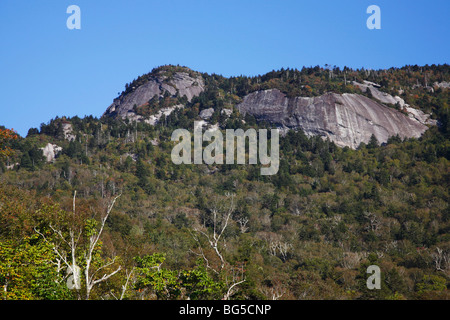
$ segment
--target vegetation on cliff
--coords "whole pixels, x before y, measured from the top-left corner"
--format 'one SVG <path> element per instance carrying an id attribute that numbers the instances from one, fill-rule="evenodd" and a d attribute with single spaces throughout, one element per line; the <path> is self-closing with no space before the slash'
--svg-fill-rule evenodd
<path id="1" fill-rule="evenodd" d="M 450 77 L 448 65 L 380 70 L 376 71 L 313 67 L 300 70 L 284 69 L 255 77 L 226 77 L 203 74 L 206 90 L 154 125 L 107 117 L 57 118 L 30 130 L 27 136 L 15 138 L 9 130 L 0 137 L 0 200 L 0 282 L 2 299 L 222 299 L 448 299 L 450 279 L 450 231 L 449 191 L 450 146 L 448 122 L 449 89 L 432 84 L 448 82 Z M 280 169 L 275 176 L 260 176 L 259 165 L 174 165 L 169 157 L 174 143 L 169 138 L 175 128 L 191 128 L 201 109 L 214 108 L 209 123 L 220 123 L 220 128 L 269 128 L 270 124 L 258 122 L 250 116 L 243 116 L 233 107 L 244 95 L 256 90 L 277 88 L 289 95 L 315 96 L 328 92 L 361 92 L 350 83 L 354 80 L 379 82 L 382 90 L 400 96 L 410 105 L 432 114 L 439 124 L 430 128 L 421 138 L 405 140 L 393 137 L 383 146 L 374 139 L 355 150 L 340 147 L 319 137 L 308 137 L 302 132 L 289 131 L 280 141 Z M 367 266 L 377 264 L 382 272 L 382 290 L 370 290 L 366 288 Z M 68 285 L 75 271 L 67 268 L 63 261 L 75 259 L 82 273 L 79 289 Z M 40 150 L 49 143 L 63 148 L 53 162 L 47 163 Z M 165 99 L 183 99 L 167 96 L 148 105 L 155 110 L 165 105 Z M 129 84 L 123 94 L 146 79 L 147 75 Z M 67 139 L 63 126 L 71 124 L 72 139 Z M 180 67 L 165 66 L 157 71 L 176 72 Z M 70 251 L 72 239 L 77 245 L 75 251 Z M 228 117 L 222 109 L 233 109 Z M 103 274 L 111 276 L 101 281 Z"/>

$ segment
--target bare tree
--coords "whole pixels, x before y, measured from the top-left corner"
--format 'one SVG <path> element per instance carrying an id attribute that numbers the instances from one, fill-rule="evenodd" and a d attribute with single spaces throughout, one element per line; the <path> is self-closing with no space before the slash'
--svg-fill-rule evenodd
<path id="1" fill-rule="evenodd" d="M 222 299 L 223 300 L 229 300 L 229 299 L 235 292 L 237 286 L 242 283 L 245 282 L 245 275 L 244 264 L 241 264 L 243 265 L 232 267 L 230 266 L 228 274 L 225 277 L 225 282 L 228 288 Z"/>
<path id="2" fill-rule="evenodd" d="M 283 242 L 279 240 L 273 240 L 275 241 L 270 241 L 268 245 L 270 254 L 274 256 L 279 256 L 284 262 L 287 260 L 288 256 L 288 251 L 292 248 L 291 244 L 287 242 Z"/>
<path id="3" fill-rule="evenodd" d="M 85 298 L 89 299 L 93 287 L 98 284 L 108 279 L 120 271 L 121 267 L 120 265 L 113 271 L 106 271 L 100 278 L 97 274 L 115 264 L 116 256 L 110 261 L 93 270 L 92 264 L 98 242 L 102 234 L 106 222 L 113 208 L 116 201 L 121 195 L 116 196 L 107 207 L 105 215 L 101 218 L 99 231 L 92 231 L 88 236 L 87 247 L 80 246 L 80 241 L 82 237 L 84 229 L 84 225 L 76 223 L 76 190 L 73 197 L 73 218 L 67 232 L 64 231 L 62 226 L 49 225 L 55 236 L 53 239 L 49 239 L 38 229 L 34 228 L 37 233 L 42 236 L 44 240 L 52 245 L 53 249 L 57 256 L 56 264 L 60 270 L 63 262 L 67 267 L 67 272 L 73 282 L 67 285 L 72 289 L 81 289 L 81 262 L 76 260 L 83 256 L 86 267 L 84 269 L 86 292 Z"/>
<path id="4" fill-rule="evenodd" d="M 436 247 L 436 252 L 431 254 L 435 267 L 436 270 L 444 272 L 447 276 L 450 275 L 450 253 L 443 250 L 438 247 Z"/>
<path id="5" fill-rule="evenodd" d="M 67 284 L 71 289 L 75 289 L 79 290 L 81 287 L 81 281 L 79 272 L 80 268 L 77 263 L 76 259 L 76 255 L 81 235 L 83 230 L 80 226 L 76 226 L 74 222 L 69 228 L 68 233 L 68 240 L 63 233 L 62 228 L 59 228 L 50 223 L 49 227 L 57 237 L 53 240 L 48 240 L 46 236 L 35 227 L 34 229 L 44 240 L 52 245 L 53 249 L 57 256 L 56 263 L 58 270 L 61 270 L 61 261 L 67 266 L 67 274 L 71 275 L 69 279 L 73 282 Z M 73 200 L 73 216 L 75 216 L 75 206 L 76 192 L 75 190 Z"/>
<path id="6" fill-rule="evenodd" d="M 133 280 L 136 278 L 132 277 L 135 270 L 134 266 L 131 270 L 125 269 L 125 282 L 121 287 L 121 292 L 120 297 L 117 297 L 111 289 L 110 294 L 117 300 L 123 300 L 123 299 L 128 288 L 128 287 L 130 280 L 134 282 Z"/>
<path id="7" fill-rule="evenodd" d="M 233 194 L 227 194 L 226 197 L 231 200 L 229 206 L 225 209 L 220 207 L 217 203 L 213 203 L 211 210 L 212 218 L 211 222 L 212 228 L 207 228 L 204 226 L 194 228 L 194 233 L 190 233 L 198 245 L 198 252 L 191 250 L 190 251 L 197 255 L 202 257 L 205 262 L 207 268 L 218 275 L 225 275 L 225 282 L 227 286 L 227 292 L 223 295 L 223 300 L 228 300 L 235 292 L 236 287 L 241 283 L 245 282 L 244 269 L 232 267 L 225 259 L 219 245 L 222 240 L 224 244 L 223 247 L 227 247 L 224 238 L 224 233 L 229 225 L 233 213 L 235 209 Z M 219 262 L 217 266 L 212 265 L 202 245 L 201 236 L 206 240 L 209 248 L 212 249 Z"/>
<path id="8" fill-rule="evenodd" d="M 109 273 L 104 273 L 102 277 L 98 279 L 95 279 L 96 274 L 102 269 L 106 268 L 114 264 L 116 257 L 115 257 L 109 262 L 99 267 L 96 271 L 92 272 L 91 267 L 93 256 L 94 250 L 103 231 L 106 221 L 110 214 L 113 208 L 116 201 L 121 195 L 114 197 L 114 198 L 107 208 L 106 214 L 104 216 L 101 220 L 100 228 L 98 232 L 94 232 L 89 238 L 88 248 L 85 255 L 86 265 L 85 271 L 86 291 L 86 299 L 89 299 L 90 294 L 92 289 L 95 285 L 108 279 L 115 274 L 120 271 L 121 267 L 120 264 L 116 270 Z"/>
<path id="9" fill-rule="evenodd" d="M 368 220 L 369 224 L 370 225 L 366 227 L 366 230 L 369 230 L 377 233 L 378 230 L 379 232 L 379 229 L 382 223 L 380 220 L 380 219 L 375 213 L 369 212 L 364 212 L 364 217 Z"/>
<path id="10" fill-rule="evenodd" d="M 249 221 L 249 219 L 245 217 L 240 217 L 242 218 L 239 218 L 238 222 L 240 226 L 240 232 L 243 233 L 247 232 L 249 228 L 247 225 L 247 224 Z"/>
<path id="11" fill-rule="evenodd" d="M 229 208 L 224 212 L 220 212 L 218 207 L 215 203 L 211 210 L 212 216 L 212 233 L 205 228 L 194 228 L 195 233 L 198 234 L 203 235 L 206 239 L 211 249 L 213 249 L 216 255 L 220 261 L 220 266 L 215 268 L 211 267 L 208 259 L 205 255 L 200 241 L 198 235 L 192 234 L 195 241 L 198 243 L 200 252 L 195 254 L 202 256 L 206 263 L 207 267 L 213 271 L 218 274 L 223 269 L 225 265 L 225 261 L 222 254 L 219 249 L 219 243 L 229 223 L 231 216 L 234 211 L 234 195 L 227 194 L 227 198 L 231 198 L 231 202 Z"/>
<path id="12" fill-rule="evenodd" d="M 272 300 L 279 300 L 286 292 L 286 284 L 285 286 L 281 280 L 276 279 L 271 281 L 271 285 L 269 286 L 265 286 L 261 289 L 260 290 L 265 296 Z"/>
<path id="13" fill-rule="evenodd" d="M 122 290 L 121 295 L 119 300 L 123 300 L 125 294 L 127 289 L 128 285 L 130 279 L 133 274 L 134 270 L 134 268 L 132 268 L 132 269 L 129 273 L 128 270 L 125 271 L 126 275 L 126 280 L 125 284 L 122 285 Z"/>
<path id="14" fill-rule="evenodd" d="M 343 268 L 348 269 L 353 269 L 359 266 L 362 260 L 367 257 L 367 253 L 363 252 L 358 252 L 344 251 L 342 255 L 340 263 Z"/>
<path id="15" fill-rule="evenodd" d="M 270 232 L 268 233 L 264 233 L 262 234 L 262 238 L 264 239 L 267 244 L 267 249 L 269 254 L 273 256 L 279 257 L 281 259 L 285 262 L 289 256 L 289 252 L 292 248 L 292 244 L 288 242 L 283 240 L 283 236 L 279 234 L 278 234 Z"/>

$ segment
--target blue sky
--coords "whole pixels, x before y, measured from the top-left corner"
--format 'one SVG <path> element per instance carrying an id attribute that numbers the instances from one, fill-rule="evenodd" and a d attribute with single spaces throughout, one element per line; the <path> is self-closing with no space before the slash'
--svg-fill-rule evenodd
<path id="1" fill-rule="evenodd" d="M 57 116 L 93 115 L 99 118 L 126 83 L 160 65 L 167 64 L 180 64 L 199 71 L 225 75 L 257 75 L 283 67 L 300 68 L 304 66 L 331 65 L 379 69 L 414 64 L 420 65 L 449 63 L 450 0 L 382 0 L 252 1 L 248 0 L 204 1 L 184 0 L 180 1 L 122 0 L 109 1 L 97 0 L 0 0 L 0 125 L 15 129 L 24 137 L 30 127 L 37 127 Z M 381 8 L 381 30 L 370 30 L 366 27 L 367 7 L 374 4 Z M 73 4 L 81 8 L 81 30 L 70 30 L 66 27 L 67 7 Z"/>

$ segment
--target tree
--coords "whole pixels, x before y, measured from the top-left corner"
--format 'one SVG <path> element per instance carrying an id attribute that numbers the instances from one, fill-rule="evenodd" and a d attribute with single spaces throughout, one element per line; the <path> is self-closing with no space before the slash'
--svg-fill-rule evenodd
<path id="1" fill-rule="evenodd" d="M 12 129 L 4 129 L 0 128 L 0 160 L 11 155 L 13 151 L 8 145 L 8 141 L 14 140 L 18 138 L 18 136 L 14 130 Z"/>
<path id="2" fill-rule="evenodd" d="M 368 149 L 373 149 L 379 146 L 379 143 L 375 135 L 373 134 L 372 134 L 368 143 L 367 146 Z"/>
<path id="3" fill-rule="evenodd" d="M 71 299 L 71 293 L 63 281 L 63 277 L 59 271 L 57 265 L 51 263 L 56 258 L 51 246 L 47 243 L 38 239 L 37 234 L 30 237 L 26 237 L 18 243 L 12 240 L 8 240 L 0 241 L 0 284 L 2 288 L 1 298 L 6 300 L 43 299 L 51 300 L 56 299 Z"/>
<path id="4" fill-rule="evenodd" d="M 94 259 L 98 260 L 99 256 L 97 245 L 104 228 L 106 222 L 111 212 L 116 201 L 121 195 L 117 195 L 112 201 L 108 207 L 105 215 L 101 218 L 100 227 L 98 231 L 95 229 L 96 221 L 94 220 L 90 220 L 91 224 L 87 230 L 87 236 L 89 237 L 89 241 L 86 255 L 85 256 L 86 264 L 85 271 L 86 293 L 86 299 L 88 300 L 92 289 L 95 285 L 104 281 L 105 281 L 115 274 L 120 271 L 121 267 L 120 265 L 113 271 L 108 274 L 104 272 L 103 277 L 96 279 L 95 274 L 102 269 L 106 268 L 113 265 L 115 263 L 116 257 L 104 264 L 98 267 L 96 271 L 91 270 L 91 265 Z M 75 195 L 74 197 L 74 204 L 75 202 Z M 75 210 L 75 204 L 74 207 Z"/>
<path id="5" fill-rule="evenodd" d="M 223 280 L 226 286 L 226 291 L 222 299 L 227 301 L 235 291 L 235 287 L 244 282 L 245 282 L 244 270 L 242 266 L 238 267 L 231 266 L 230 263 L 225 260 L 223 252 L 219 245 L 223 238 L 226 230 L 229 225 L 232 215 L 235 209 L 234 202 L 234 195 L 228 193 L 225 197 L 231 200 L 228 208 L 223 208 L 215 202 L 211 209 L 212 218 L 210 222 L 212 224 L 210 228 L 194 228 L 195 234 L 191 234 L 197 243 L 199 252 L 190 251 L 202 258 L 206 264 L 206 268 L 212 271 Z M 212 249 L 215 256 L 215 260 L 219 259 L 219 261 L 213 265 L 211 262 L 213 259 L 209 257 L 202 244 L 199 235 L 203 236 L 206 240 L 208 249 Z"/>
<path id="6" fill-rule="evenodd" d="M 201 299 L 219 298 L 223 289 L 223 284 L 215 281 L 208 273 L 205 267 L 199 263 L 196 267 L 190 270 L 172 270 L 161 267 L 166 259 L 165 254 L 159 253 L 155 253 L 151 255 L 145 255 L 141 257 L 135 257 L 136 267 L 135 266 L 134 289 L 138 291 L 138 296 L 142 299 L 146 297 L 151 298 L 153 294 L 159 299 L 184 299 L 184 298 L 196 300 Z"/>
<path id="7" fill-rule="evenodd" d="M 195 254 L 200 255 L 204 259 L 206 263 L 207 268 L 213 271 L 217 274 L 219 274 L 225 266 L 225 260 L 219 248 L 219 243 L 227 227 L 230 220 L 231 216 L 234 211 L 234 195 L 227 195 L 231 200 L 229 208 L 224 212 L 219 212 L 218 204 L 214 204 L 211 210 L 212 216 L 212 234 L 207 230 L 198 228 L 194 228 L 194 231 L 198 234 L 203 235 L 206 239 L 210 247 L 214 252 L 216 256 L 220 261 L 218 266 L 211 266 L 208 259 L 205 254 L 201 244 L 197 235 L 193 235 L 194 240 L 198 243 L 200 252 Z"/>
<path id="8" fill-rule="evenodd" d="M 436 252 L 431 254 L 435 268 L 437 271 L 441 271 L 448 276 L 450 275 L 450 252 L 447 251 L 447 252 L 442 249 L 438 247 L 436 247 Z"/>
<path id="9" fill-rule="evenodd" d="M 166 269 L 161 267 L 165 260 L 165 254 L 156 253 L 152 255 L 146 255 L 142 257 L 136 257 L 135 260 L 137 264 L 136 269 L 136 278 L 135 289 L 139 291 L 143 296 L 147 290 L 152 290 L 159 299 L 175 299 L 180 296 L 181 292 L 180 284 L 178 280 L 178 276 L 176 271 Z"/>
<path id="10" fill-rule="evenodd" d="M 56 210 L 56 215 L 61 219 L 49 222 L 47 230 L 40 230 L 36 227 L 35 230 L 45 241 L 51 245 L 57 257 L 56 262 L 62 269 L 62 265 L 67 266 L 67 271 L 71 276 L 71 287 L 77 290 L 81 290 L 82 280 L 82 268 L 84 271 L 85 300 L 89 299 L 94 286 L 107 280 L 121 270 L 121 265 L 112 269 L 116 262 L 116 257 L 105 262 L 101 256 L 101 244 L 99 240 L 104 228 L 106 222 L 113 208 L 116 201 L 121 195 L 114 197 L 106 209 L 106 212 L 100 220 L 100 225 L 97 229 L 97 221 L 94 219 L 83 219 L 81 215 L 77 215 L 76 208 L 76 190 L 73 197 L 73 210 L 72 214 L 68 214 L 55 207 L 49 209 Z M 100 277 L 98 277 L 101 270 L 104 274 Z"/>
<path id="11" fill-rule="evenodd" d="M 35 128 L 31 128 L 28 130 L 27 137 L 34 135 L 38 135 L 39 133 L 39 129 Z"/>
<path id="12" fill-rule="evenodd" d="M 180 274 L 180 278 L 184 292 L 188 299 L 196 300 L 205 299 L 216 299 L 221 297 L 222 284 L 215 281 L 208 273 L 205 267 L 199 263 L 194 269 L 190 270 L 182 271 Z"/>

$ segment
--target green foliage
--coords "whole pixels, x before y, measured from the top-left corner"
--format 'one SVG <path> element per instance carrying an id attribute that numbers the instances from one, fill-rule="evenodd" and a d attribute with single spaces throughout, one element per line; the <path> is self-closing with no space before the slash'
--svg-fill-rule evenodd
<path id="1" fill-rule="evenodd" d="M 53 300 L 70 299 L 72 298 L 71 292 L 67 287 L 62 276 L 53 263 L 56 257 L 54 252 L 51 246 L 38 239 L 38 235 L 32 235 L 34 236 L 25 238 L 18 244 L 11 241 L 0 241 L 0 283 L 2 287 L 2 299 L 10 300 L 37 299 Z"/>
<path id="2" fill-rule="evenodd" d="M 215 281 L 209 274 L 204 266 L 198 264 L 194 269 L 182 271 L 180 275 L 180 278 L 183 288 L 185 288 L 185 295 L 190 299 L 194 300 L 215 299 L 220 299 L 223 288 L 221 284 Z"/>
<path id="3" fill-rule="evenodd" d="M 136 269 L 137 277 L 135 285 L 135 289 L 138 290 L 148 289 L 154 292 L 159 299 L 175 299 L 181 295 L 181 287 L 178 280 L 177 272 L 163 268 L 161 266 L 165 260 L 164 254 L 156 254 L 150 255 L 146 255 L 142 257 L 136 257 L 135 260 L 137 265 Z"/>
<path id="4" fill-rule="evenodd" d="M 416 286 L 416 290 L 419 295 L 432 291 L 443 291 L 447 289 L 447 280 L 443 277 L 436 275 L 424 275 L 422 281 L 417 284 Z"/>
<path id="5" fill-rule="evenodd" d="M 221 285 L 213 280 L 203 265 L 199 265 L 193 269 L 179 271 L 162 268 L 165 259 L 165 255 L 160 253 L 156 253 L 151 255 L 146 255 L 142 257 L 135 257 L 137 275 L 134 289 L 140 291 L 148 290 L 154 293 L 158 299 L 177 299 L 183 296 L 193 300 L 217 298 L 219 297 L 222 289 Z"/>
<path id="6" fill-rule="evenodd" d="M 65 237 L 74 225 L 83 230 L 78 255 L 80 267 L 84 267 L 83 253 L 90 237 L 98 232 L 100 205 L 121 192 L 121 200 L 107 221 L 102 238 L 95 250 L 94 267 L 101 266 L 113 252 L 117 254 L 123 271 L 96 288 L 92 298 L 110 299 L 119 295 L 128 270 L 136 270 L 130 278 L 126 299 L 221 299 L 233 282 L 232 265 L 245 261 L 245 282 L 236 287 L 231 297 L 237 299 L 270 299 L 278 293 L 284 299 L 448 299 L 448 275 L 436 268 L 433 254 L 438 246 L 448 255 L 450 236 L 449 189 L 450 146 L 448 124 L 448 88 L 424 88 L 425 74 L 429 83 L 449 81 L 449 66 L 433 66 L 375 70 L 308 67 L 301 70 L 284 69 L 253 77 L 226 77 L 196 73 L 184 67 L 163 66 L 127 85 L 123 95 L 160 72 L 170 78 L 178 70 L 203 77 L 207 90 L 190 101 L 176 95 L 154 98 L 136 111 L 149 114 L 162 107 L 184 102 L 185 108 L 177 110 L 155 126 L 110 118 L 56 118 L 29 133 L 27 137 L 7 142 L 12 151 L 8 160 L 0 160 L 0 245 L 1 285 L 5 284 L 7 274 L 13 275 L 7 291 L 7 299 L 66 299 L 78 297 L 76 292 L 66 290 L 63 283 L 50 280 L 65 276 L 64 272 L 55 272 L 55 254 L 42 238 L 36 238 L 35 227 L 53 242 L 59 237 L 49 226 L 59 226 Z M 191 129 L 201 109 L 214 108 L 213 120 L 218 122 L 222 131 L 228 128 L 269 128 L 269 124 L 257 121 L 253 116 L 240 114 L 235 106 L 245 94 L 256 90 L 278 88 L 288 95 L 316 96 L 325 92 L 360 92 L 349 80 L 378 82 L 381 86 L 380 90 L 400 95 L 409 104 L 431 114 L 441 125 L 431 127 L 421 138 L 404 140 L 393 136 L 383 146 L 373 137 L 358 149 L 342 148 L 320 137 L 308 137 L 301 130 L 288 132 L 280 140 L 280 168 L 277 175 L 261 177 L 258 165 L 174 165 L 170 160 L 172 130 L 179 127 Z M 210 233 L 214 230 L 214 200 L 228 193 L 235 193 L 235 207 L 219 247 L 229 269 L 218 274 L 209 267 L 221 264 L 218 257 L 205 238 L 201 243 L 210 265 L 193 253 L 198 247 L 193 230 L 201 228 Z M 366 289 L 366 267 L 371 264 L 379 265 L 382 272 L 382 290 Z M 63 149 L 52 164 L 44 162 L 39 149 L 48 143 L 55 143 Z M 63 123 L 71 123 L 76 140 L 65 140 L 61 127 Z M 76 205 L 83 214 L 71 215 L 74 190 L 81 202 Z M 222 114 L 223 109 L 233 110 L 228 118 Z M 15 163 L 22 165 L 7 170 L 6 165 Z"/>

